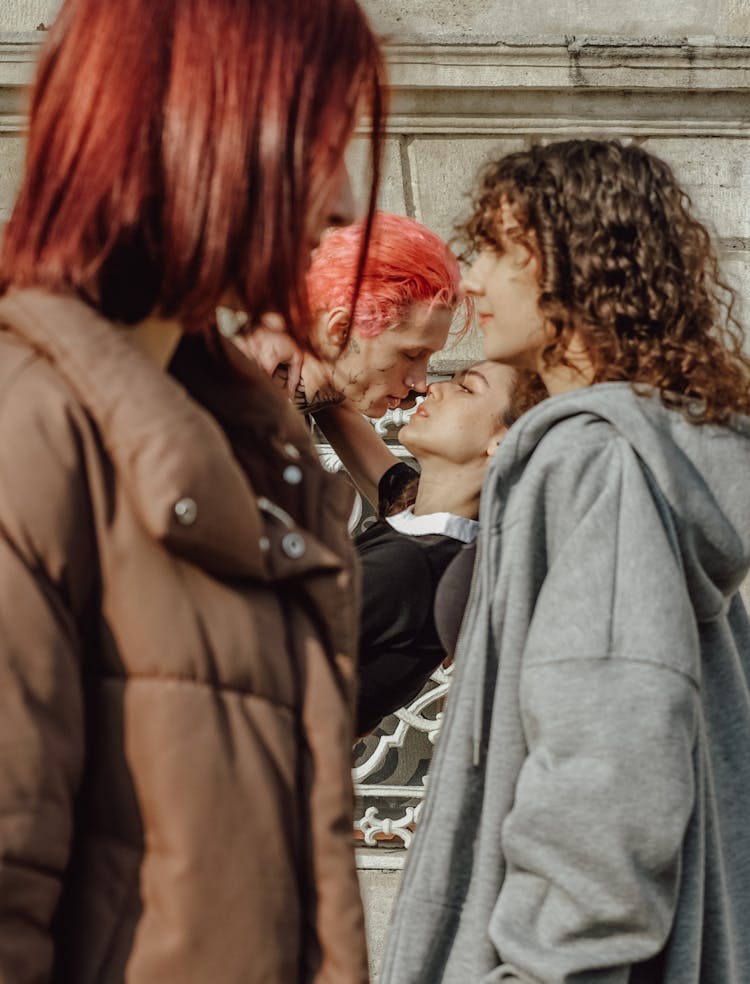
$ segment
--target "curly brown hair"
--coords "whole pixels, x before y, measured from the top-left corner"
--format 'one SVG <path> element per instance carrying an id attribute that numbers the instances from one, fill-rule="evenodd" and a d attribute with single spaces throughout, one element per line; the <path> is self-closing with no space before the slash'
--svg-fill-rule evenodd
<path id="1" fill-rule="evenodd" d="M 483 168 L 472 202 L 473 214 L 458 230 L 473 252 L 484 248 L 503 253 L 505 240 L 500 207 L 507 200 L 523 231 L 520 241 L 539 258 L 540 309 L 554 333 L 543 355 L 545 366 L 570 365 L 565 355 L 573 333 L 577 331 L 587 347 L 594 373 L 592 382 L 623 381 L 658 390 L 665 405 L 682 409 L 695 422 L 725 422 L 732 412 L 750 413 L 750 360 L 743 350 L 745 332 L 733 313 L 734 294 L 721 277 L 708 230 L 691 214 L 691 200 L 678 184 L 669 165 L 636 145 L 610 141 L 575 140 L 550 144 L 507 155 Z"/>

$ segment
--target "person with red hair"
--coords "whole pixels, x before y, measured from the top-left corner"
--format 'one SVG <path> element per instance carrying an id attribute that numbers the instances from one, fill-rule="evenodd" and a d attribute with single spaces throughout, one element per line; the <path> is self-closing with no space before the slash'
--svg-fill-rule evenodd
<path id="1" fill-rule="evenodd" d="M 343 403 L 369 417 L 380 417 L 388 409 L 395 409 L 412 392 L 425 393 L 428 359 L 445 345 L 452 319 L 461 299 L 459 262 L 442 239 L 412 218 L 378 211 L 374 219 L 372 240 L 353 317 L 350 302 L 364 230 L 361 225 L 333 230 L 324 237 L 313 258 L 307 281 L 319 360 L 307 354 L 303 365 L 301 387 L 306 404 L 317 403 L 319 395 Z"/>
<path id="2" fill-rule="evenodd" d="M 340 403 L 357 412 L 376 419 L 414 394 L 426 392 L 428 360 L 445 345 L 453 316 L 461 300 L 459 262 L 441 238 L 414 219 L 381 211 L 375 214 L 366 264 L 362 271 L 355 306 L 352 302 L 366 225 L 358 224 L 328 231 L 315 251 L 306 280 L 312 318 L 312 351 L 299 352 L 293 338 L 284 336 L 283 320 L 267 318 L 263 329 L 237 335 L 236 342 L 284 385 L 299 409 L 311 414 Z"/>
<path id="3" fill-rule="evenodd" d="M 52 979 L 87 984 L 201 982 L 366 984 L 363 920 L 351 844 L 351 748 L 357 627 L 354 557 L 345 529 L 352 498 L 340 480 L 323 472 L 303 424 L 275 387 L 215 329 L 215 308 L 221 304 L 242 308 L 253 325 L 274 311 L 303 348 L 310 344 L 306 269 L 324 227 L 352 221 L 352 200 L 343 152 L 361 113 L 371 119 L 371 199 L 352 278 L 353 296 L 361 280 L 378 182 L 384 72 L 377 42 L 356 0 L 300 0 L 65 0 L 41 57 L 32 103 L 25 172 L 0 256 L 0 979 L 19 984 Z"/>

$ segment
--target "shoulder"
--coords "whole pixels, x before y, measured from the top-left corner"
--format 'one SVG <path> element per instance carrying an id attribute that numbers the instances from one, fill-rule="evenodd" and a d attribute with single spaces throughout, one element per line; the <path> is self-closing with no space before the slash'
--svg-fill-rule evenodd
<path id="1" fill-rule="evenodd" d="M 0 332 L 0 527 L 14 549 L 31 569 L 43 571 L 52 580 L 58 583 L 68 579 L 70 558 L 77 556 L 85 566 L 88 552 L 93 549 L 84 531 L 92 518 L 84 458 L 84 443 L 93 436 L 93 427 L 72 391 L 50 363 L 4 332 Z"/>
<path id="2" fill-rule="evenodd" d="M 402 534 L 394 530 L 384 522 L 380 522 L 358 538 L 357 547 L 361 562 L 365 594 L 393 597 L 408 596 L 415 603 L 431 604 L 439 580 L 448 564 L 462 546 L 461 542 L 447 536 L 438 534 L 416 537 Z"/>
<path id="3" fill-rule="evenodd" d="M 560 418 L 541 434 L 529 456 L 529 464 L 534 463 L 536 467 L 550 466 L 563 467 L 579 467 L 584 464 L 594 462 L 610 452 L 618 443 L 620 435 L 613 423 L 599 416 L 584 411 L 574 415 Z"/>
<path id="4" fill-rule="evenodd" d="M 356 543 L 360 558 L 365 579 L 376 577 L 403 584 L 416 583 L 415 578 L 422 584 L 431 571 L 429 556 L 431 545 L 421 542 L 434 537 L 413 537 L 397 532 L 385 520 L 376 523 L 357 538 Z"/>
<path id="5" fill-rule="evenodd" d="M 0 445 L 0 453 L 5 452 L 18 430 L 25 429 L 24 438 L 44 438 L 49 444 L 58 439 L 72 438 L 76 430 L 88 426 L 87 416 L 74 392 L 52 364 L 23 342 L 16 339 L 6 331 L 0 330 L 0 431 L 4 439 Z"/>
<path id="6" fill-rule="evenodd" d="M 488 486 L 496 497 L 501 497 L 507 502 L 506 520 L 514 519 L 518 511 L 529 512 L 540 508 L 547 514 L 564 509 L 571 515 L 584 513 L 598 497 L 621 484 L 624 460 L 632 455 L 632 448 L 609 421 L 583 412 L 557 421 L 526 446 L 523 455 L 499 454 L 490 467 Z"/>
<path id="7" fill-rule="evenodd" d="M 386 562 L 390 563 L 398 561 L 420 565 L 427 565 L 424 545 L 419 542 L 421 538 L 412 537 L 398 532 L 391 527 L 386 521 L 378 521 L 356 538 L 356 545 L 364 564 Z"/>
<path id="8" fill-rule="evenodd" d="M 407 536 L 392 530 L 385 522 L 377 524 L 357 540 L 357 547 L 361 561 L 363 602 L 361 625 L 361 634 L 364 639 L 380 638 L 385 628 L 390 632 L 394 625 L 407 621 L 411 624 L 422 624 L 432 611 L 436 586 L 436 575 L 431 563 L 430 548 L 420 541 L 427 539 Z"/>

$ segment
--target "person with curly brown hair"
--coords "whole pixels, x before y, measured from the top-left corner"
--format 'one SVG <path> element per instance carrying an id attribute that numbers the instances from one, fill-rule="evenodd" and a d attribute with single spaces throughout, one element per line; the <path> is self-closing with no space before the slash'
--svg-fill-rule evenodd
<path id="1" fill-rule="evenodd" d="M 431 776 L 422 825 L 410 855 L 381 978 L 386 984 L 501 984 L 742 984 L 750 980 L 750 935 L 745 931 L 750 892 L 750 623 L 738 590 L 750 566 L 750 366 L 730 291 L 721 280 L 709 237 L 667 165 L 636 145 L 581 140 L 536 147 L 492 162 L 483 173 L 464 232 L 477 258 L 463 285 L 475 298 L 488 358 L 537 372 L 551 395 L 514 424 L 490 464 L 482 492 L 477 566 L 457 649 L 454 684 Z"/>

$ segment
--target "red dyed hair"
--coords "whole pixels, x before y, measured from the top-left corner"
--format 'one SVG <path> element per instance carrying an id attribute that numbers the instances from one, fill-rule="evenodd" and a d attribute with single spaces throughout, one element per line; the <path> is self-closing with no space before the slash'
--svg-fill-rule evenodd
<path id="1" fill-rule="evenodd" d="M 374 217 L 369 247 L 357 295 L 353 328 L 360 337 L 374 337 L 401 321 L 410 307 L 415 304 L 454 309 L 463 299 L 459 288 L 460 271 L 457 259 L 442 239 L 412 218 L 378 211 Z M 313 316 L 340 307 L 351 310 L 354 290 L 357 279 L 357 262 L 361 252 L 365 229 L 363 225 L 354 225 L 328 232 L 314 254 L 308 277 L 308 293 Z M 471 317 L 468 311 L 465 328 Z"/>
<path id="2" fill-rule="evenodd" d="M 0 254 L 0 287 L 36 285 L 81 296 L 111 319 L 134 323 L 152 313 L 180 319 L 188 328 L 206 328 L 223 296 L 230 291 L 253 320 L 269 309 L 279 312 L 299 336 L 308 320 L 304 272 L 308 263 L 305 222 L 323 199 L 360 112 L 371 117 L 372 186 L 367 230 L 371 221 L 380 165 L 383 69 L 378 45 L 357 0 L 285 0 L 66 0 L 41 58 L 32 104 L 25 174 Z"/>

